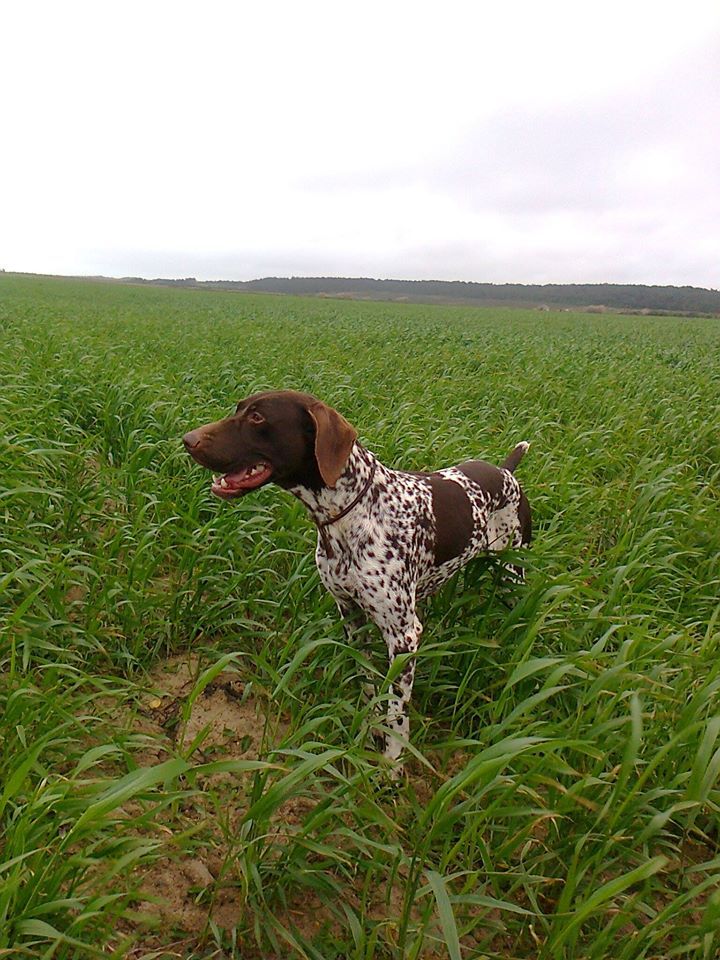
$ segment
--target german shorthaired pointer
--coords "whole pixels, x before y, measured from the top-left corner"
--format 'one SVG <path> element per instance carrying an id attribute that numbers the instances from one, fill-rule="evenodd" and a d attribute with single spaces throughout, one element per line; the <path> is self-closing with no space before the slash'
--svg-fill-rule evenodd
<path id="1" fill-rule="evenodd" d="M 336 411 L 311 395 L 294 391 L 275 391 L 256 394 L 240 402 L 232 416 L 192 430 L 182 440 L 196 462 L 223 475 L 213 478 L 211 491 L 220 498 L 233 500 L 272 481 L 295 495 L 306 507 L 319 530 L 316 561 L 323 584 L 332 593 L 347 627 L 369 618 L 378 626 L 388 647 L 390 662 L 399 654 L 415 654 L 423 627 L 416 614 L 416 602 L 434 592 L 472 557 L 482 552 L 529 545 L 531 537 L 530 506 L 513 473 L 529 445 L 519 443 L 499 468 L 478 459 L 430 473 L 411 473 L 388 468 L 357 441 L 357 431 Z M 415 662 L 410 656 L 390 691 L 384 756 L 396 763 L 409 733 L 408 705 L 413 685 Z M 507 565 L 514 577 L 522 579 L 522 568 Z"/>

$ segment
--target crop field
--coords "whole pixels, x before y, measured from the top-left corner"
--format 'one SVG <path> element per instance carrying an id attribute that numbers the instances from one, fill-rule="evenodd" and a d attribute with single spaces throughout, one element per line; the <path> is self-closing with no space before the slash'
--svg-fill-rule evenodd
<path id="1" fill-rule="evenodd" d="M 713 960 L 720 950 L 720 321 L 499 310 L 257 296 L 0 275 L 0 957 L 376 960 L 486 958 L 687 958 Z M 495 562 L 480 557 L 426 605 L 411 716 L 412 751 L 399 784 L 390 782 L 371 740 L 377 703 L 387 697 L 387 663 L 380 640 L 349 644 L 314 566 L 315 529 L 295 499 L 272 485 L 231 505 L 211 496 L 208 473 L 190 460 L 179 440 L 188 429 L 229 413 L 238 399 L 262 388 L 307 389 L 340 410 L 384 463 L 408 469 L 436 468 L 475 456 L 498 462 L 522 438 L 532 445 L 517 473 L 533 507 L 535 534 L 523 586 L 504 586 Z M 378 676 L 376 702 L 365 703 L 360 683 L 366 667 Z"/>

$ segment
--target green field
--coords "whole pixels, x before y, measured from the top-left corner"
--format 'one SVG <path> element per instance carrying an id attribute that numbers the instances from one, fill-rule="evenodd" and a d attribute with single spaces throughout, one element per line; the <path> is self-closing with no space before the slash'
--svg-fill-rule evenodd
<path id="1" fill-rule="evenodd" d="M 720 322 L 316 300 L 4 276 L 0 276 L 0 617 L 0 957 L 295 958 L 362 960 L 398 958 L 716 958 L 720 953 L 720 497 Z M 228 413 L 237 399 L 262 388 L 309 390 L 340 410 L 385 463 L 409 469 L 434 468 L 476 456 L 498 462 L 522 438 L 533 443 L 518 472 L 533 507 L 536 539 L 527 563 L 527 584 L 508 591 L 490 560 L 479 559 L 426 606 L 411 717 L 414 753 L 399 786 L 390 785 L 372 748 L 373 707 L 361 697 L 362 650 L 347 645 L 331 599 L 320 585 L 313 561 L 315 530 L 294 498 L 272 486 L 230 505 L 210 496 L 207 473 L 189 460 L 179 441 L 185 430 Z M 382 699 L 386 666 L 381 643 L 373 640 Z"/>

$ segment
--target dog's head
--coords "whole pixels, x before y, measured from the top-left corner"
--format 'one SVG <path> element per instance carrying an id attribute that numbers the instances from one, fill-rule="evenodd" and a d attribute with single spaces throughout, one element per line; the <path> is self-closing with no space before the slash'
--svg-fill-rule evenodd
<path id="1" fill-rule="evenodd" d="M 201 465 L 222 475 L 213 479 L 212 492 L 220 497 L 229 499 L 241 496 L 270 482 L 287 488 L 302 485 L 316 490 L 324 486 L 334 487 L 345 467 L 357 435 L 356 431 L 338 412 L 311 395 L 290 390 L 259 393 L 240 401 L 233 415 L 190 431 L 182 438 L 187 451 Z"/>

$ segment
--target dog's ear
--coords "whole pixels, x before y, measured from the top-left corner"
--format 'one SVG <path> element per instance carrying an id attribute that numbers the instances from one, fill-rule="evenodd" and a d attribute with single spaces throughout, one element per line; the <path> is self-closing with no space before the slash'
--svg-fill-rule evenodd
<path id="1" fill-rule="evenodd" d="M 357 437 L 357 432 L 345 418 L 335 410 L 318 400 L 307 408 L 316 428 L 315 445 L 315 455 L 320 475 L 327 486 L 334 487 L 345 468 L 354 443 Z"/>

